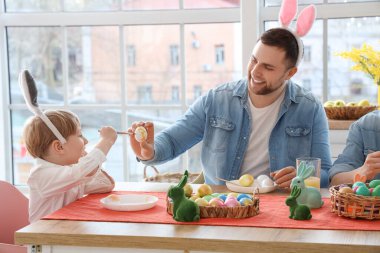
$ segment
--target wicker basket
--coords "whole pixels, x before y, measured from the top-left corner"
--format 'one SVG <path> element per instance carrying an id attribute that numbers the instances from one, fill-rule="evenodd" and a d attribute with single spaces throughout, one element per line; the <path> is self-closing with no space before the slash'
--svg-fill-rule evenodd
<path id="1" fill-rule="evenodd" d="M 331 211 L 335 213 L 340 216 L 348 217 L 352 218 L 375 219 L 380 219 L 380 197 L 363 196 L 350 193 L 343 193 L 339 192 L 339 186 L 333 186 L 329 189 L 331 196 Z M 347 185 L 350 187 L 353 185 Z"/>
<path id="2" fill-rule="evenodd" d="M 341 107 L 324 107 L 326 114 L 329 119 L 336 120 L 356 120 L 368 113 L 377 109 L 377 106 L 343 106 Z"/>
<path id="3" fill-rule="evenodd" d="M 259 197 L 256 193 L 253 197 L 253 204 L 247 206 L 229 207 L 220 207 L 204 206 L 200 206 L 200 217 L 203 218 L 246 218 L 255 216 L 259 214 Z M 173 213 L 173 204 L 167 196 L 166 200 L 167 204 L 167 212 L 172 215 Z"/>
<path id="4" fill-rule="evenodd" d="M 165 173 L 161 174 L 155 166 L 145 166 L 144 169 L 144 181 L 147 182 L 164 182 L 175 183 L 179 182 L 183 175 L 183 172 L 173 173 Z M 193 182 L 200 174 L 198 173 L 189 173 L 188 182 Z M 154 176 L 147 176 L 147 168 L 150 167 L 154 170 L 154 171 L 156 175 Z"/>

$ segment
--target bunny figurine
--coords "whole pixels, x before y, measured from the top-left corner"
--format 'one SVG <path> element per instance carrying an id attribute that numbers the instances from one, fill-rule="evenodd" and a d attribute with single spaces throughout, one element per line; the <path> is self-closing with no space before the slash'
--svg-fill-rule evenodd
<path id="1" fill-rule="evenodd" d="M 297 203 L 297 199 L 300 195 L 301 193 L 301 189 L 296 186 L 294 186 L 291 191 L 291 195 L 286 199 L 286 205 L 289 206 L 290 211 L 290 215 L 289 218 L 297 220 L 308 220 L 312 218 L 311 211 L 310 213 L 310 208 L 306 205 L 301 205 Z"/>
<path id="2" fill-rule="evenodd" d="M 198 205 L 194 201 L 190 200 L 185 197 L 185 193 L 183 188 L 187 182 L 188 175 L 188 171 L 186 170 L 183 176 L 177 186 L 171 186 L 168 192 L 168 196 L 173 200 L 173 219 L 177 221 L 182 221 L 186 222 L 197 221 L 200 219 L 200 210 Z"/>
<path id="3" fill-rule="evenodd" d="M 303 162 L 301 162 L 297 169 L 297 175 L 294 179 L 293 177 L 291 184 L 291 188 L 294 188 L 296 185 L 301 191 L 300 195 L 297 199 L 298 204 L 302 204 L 306 205 L 311 209 L 320 208 L 324 203 L 322 200 L 321 195 L 319 190 L 313 187 L 306 187 L 304 181 L 307 178 L 314 174 L 315 167 L 311 166 L 307 166 L 307 164 Z"/>

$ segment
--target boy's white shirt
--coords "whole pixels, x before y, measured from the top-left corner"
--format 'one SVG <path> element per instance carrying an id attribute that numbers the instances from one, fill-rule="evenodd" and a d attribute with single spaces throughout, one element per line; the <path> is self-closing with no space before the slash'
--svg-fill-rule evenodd
<path id="1" fill-rule="evenodd" d="M 31 170 L 27 183 L 30 189 L 29 210 L 29 218 L 30 222 L 34 222 L 47 215 L 80 198 L 85 194 L 94 193 L 102 193 L 111 191 L 114 186 L 114 182 L 111 177 L 101 169 L 101 165 L 107 158 L 101 150 L 95 148 L 85 156 L 79 159 L 78 163 L 70 166 L 63 166 L 55 164 L 39 158 L 36 159 L 36 164 Z M 97 168 L 96 172 L 90 176 L 85 176 L 93 171 Z"/>

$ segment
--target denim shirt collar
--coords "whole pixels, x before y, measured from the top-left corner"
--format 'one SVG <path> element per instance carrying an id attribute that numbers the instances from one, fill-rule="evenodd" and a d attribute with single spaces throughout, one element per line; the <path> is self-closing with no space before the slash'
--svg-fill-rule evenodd
<path id="1" fill-rule="evenodd" d="M 298 103 L 300 102 L 295 85 L 294 84 L 291 80 L 288 80 L 288 83 L 286 84 L 286 88 L 285 92 L 284 101 L 283 105 L 287 108 L 290 106 L 291 102 Z M 235 87 L 233 92 L 233 96 L 237 96 L 241 98 L 242 102 L 242 104 L 245 104 L 247 100 L 248 96 L 248 80 L 246 79 L 241 79 L 243 80 L 238 81 L 238 83 Z"/>

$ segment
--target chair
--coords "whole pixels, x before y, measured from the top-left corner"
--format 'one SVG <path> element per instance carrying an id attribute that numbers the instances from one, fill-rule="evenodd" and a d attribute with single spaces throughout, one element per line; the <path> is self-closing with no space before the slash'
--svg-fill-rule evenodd
<path id="1" fill-rule="evenodd" d="M 28 200 L 16 187 L 9 183 L 4 181 L 0 181 L 0 198 L 1 202 L 0 213 L 0 226 L 1 230 L 0 237 L 0 253 L 4 252 L 15 253 L 27 252 L 27 248 L 22 246 L 13 245 L 14 243 L 14 232 L 24 227 L 29 224 L 28 204 Z"/>

